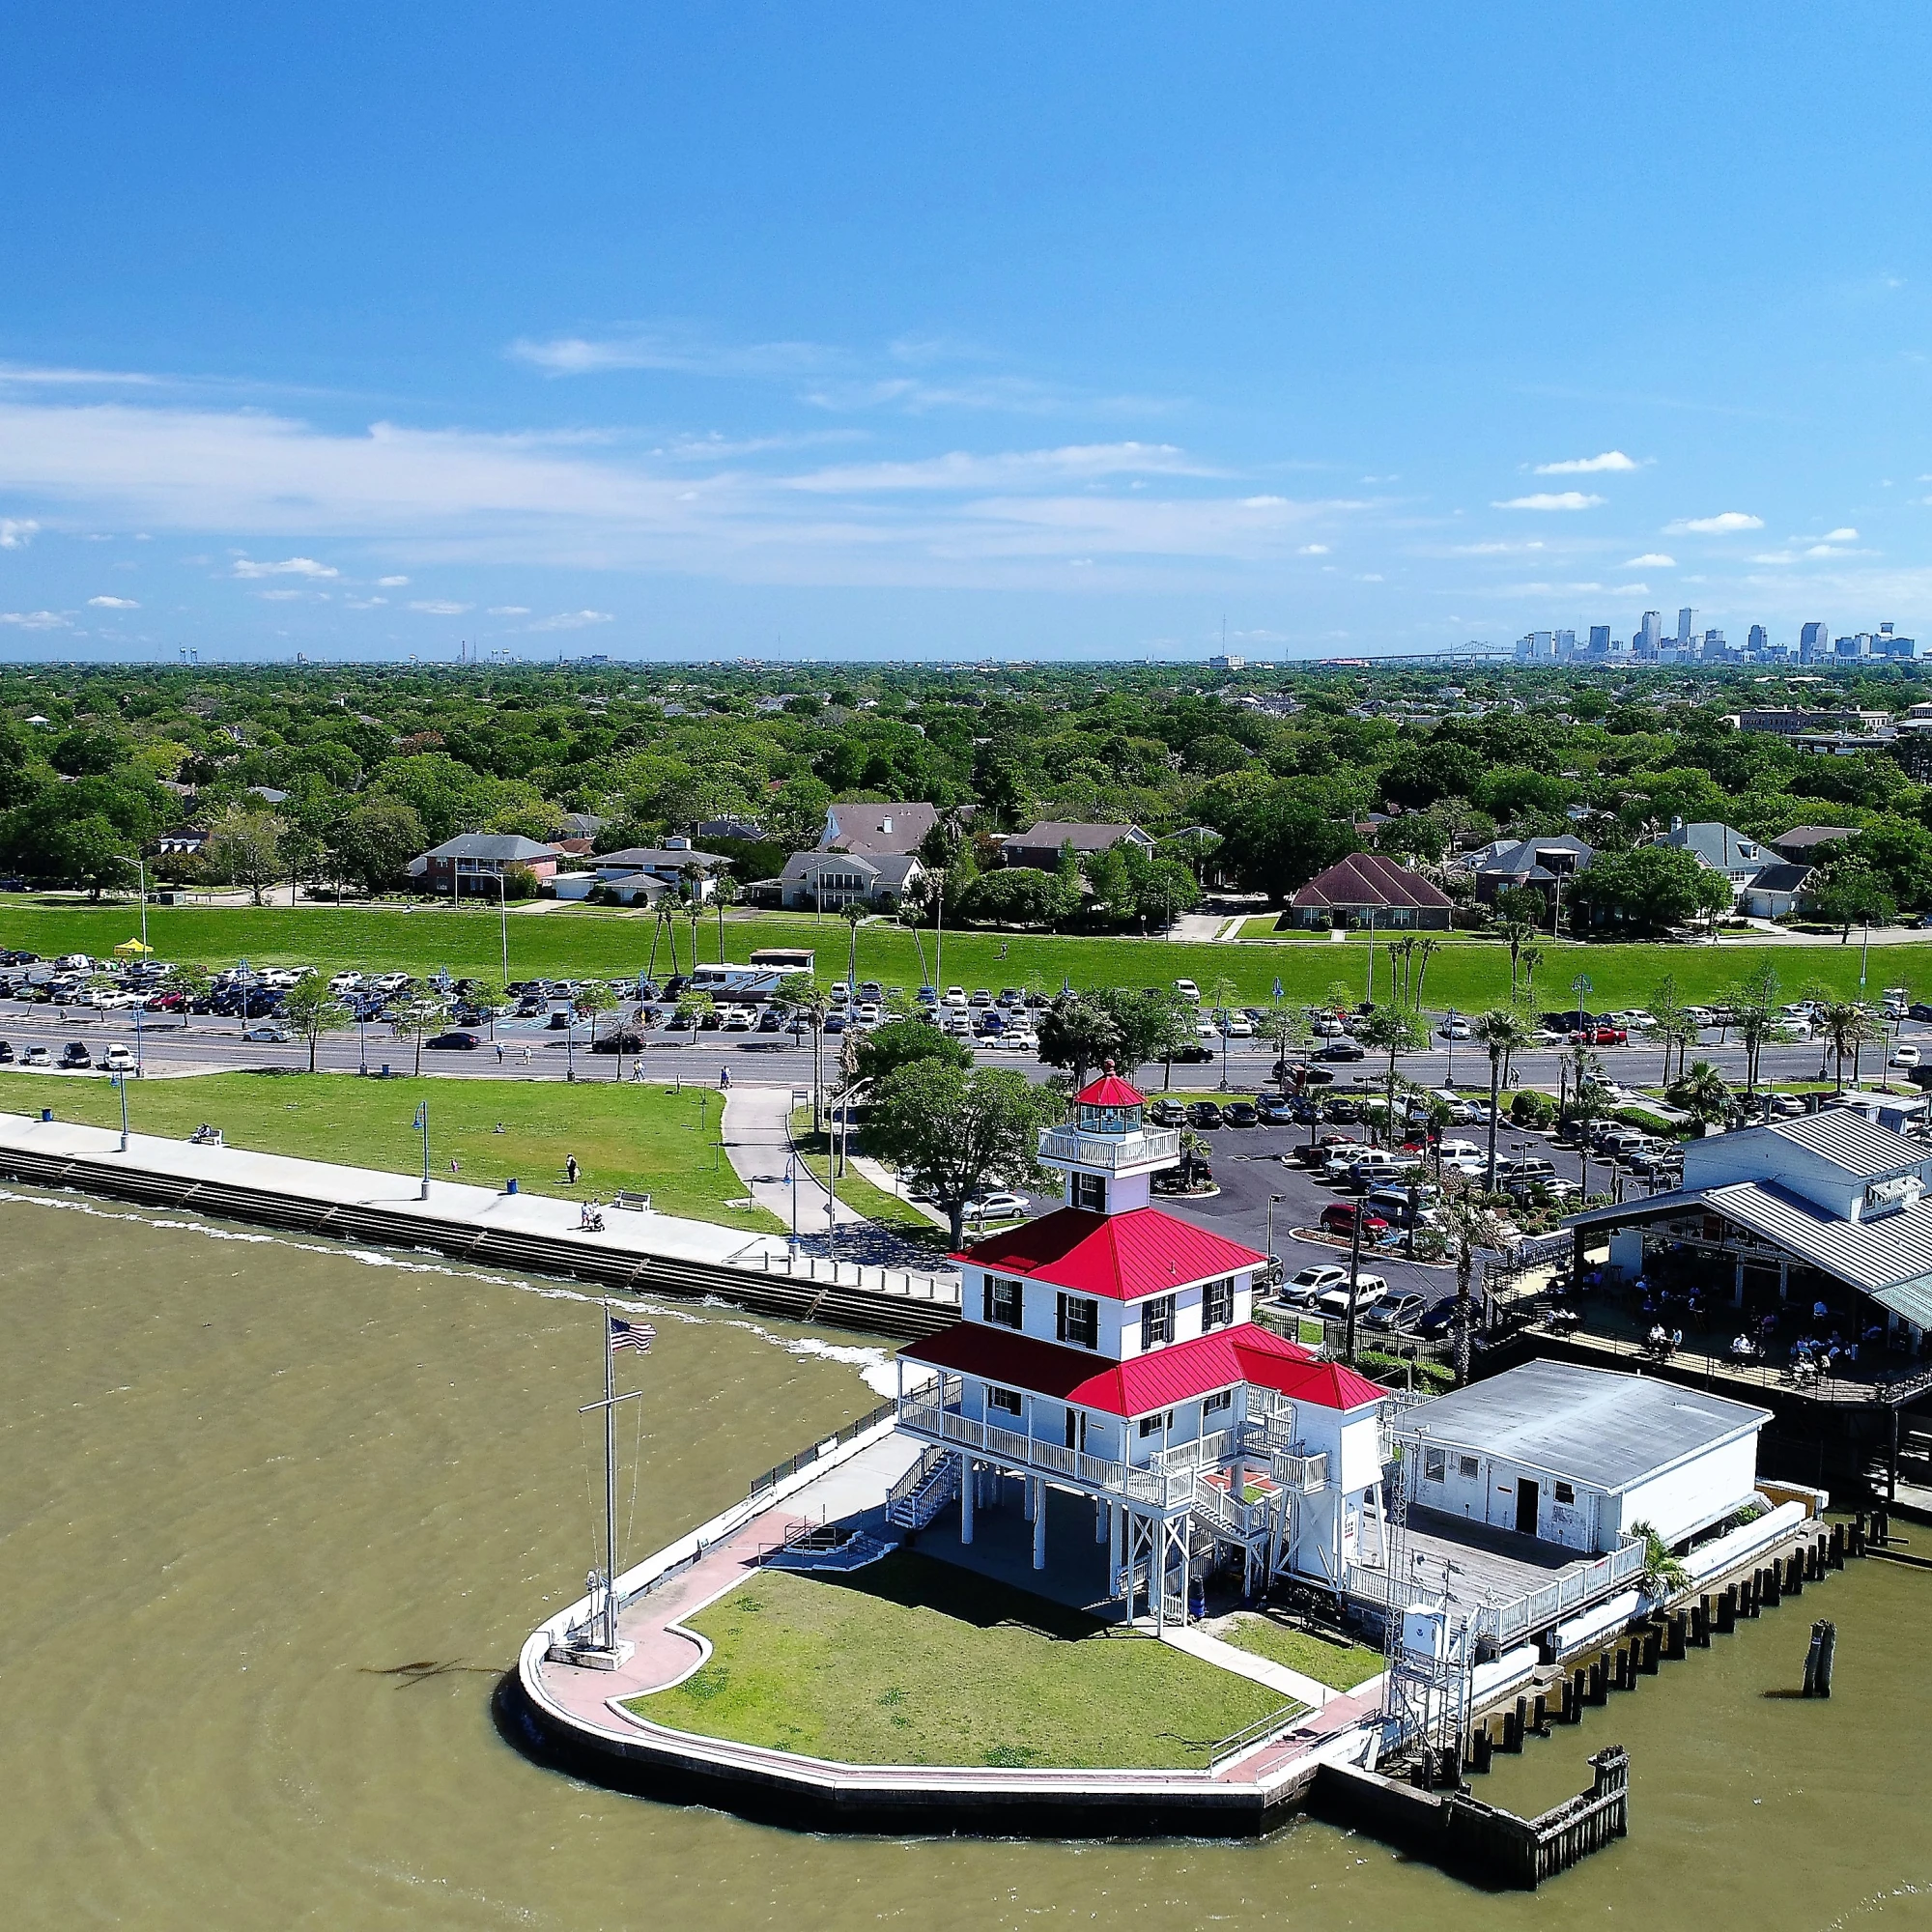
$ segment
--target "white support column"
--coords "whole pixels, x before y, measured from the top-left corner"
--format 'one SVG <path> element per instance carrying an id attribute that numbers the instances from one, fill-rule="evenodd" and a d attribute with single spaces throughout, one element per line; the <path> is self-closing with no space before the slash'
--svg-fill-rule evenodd
<path id="1" fill-rule="evenodd" d="M 1046 1515 L 1045 1487 L 1042 1479 L 1035 1478 L 1034 1485 L 1033 1547 L 1032 1566 L 1037 1573 L 1046 1568 Z"/>
<path id="2" fill-rule="evenodd" d="M 978 1465 L 961 1450 L 961 1490 L 960 1540 L 963 1547 L 971 1545 L 974 1539 L 976 1497 L 979 1475 Z"/>
<path id="3" fill-rule="evenodd" d="M 1094 1539 L 1096 1544 L 1108 1541 L 1108 1519 L 1111 1506 L 1106 1499 L 1097 1497 L 1094 1500 Z"/>
<path id="4" fill-rule="evenodd" d="M 1029 1475 L 1023 1475 L 1023 1520 L 1031 1524 L 1036 1520 L 1036 1479 Z"/>
<path id="5" fill-rule="evenodd" d="M 1115 1594 L 1120 1594 L 1118 1585 L 1122 1565 L 1122 1530 L 1125 1518 L 1124 1504 L 1110 1499 L 1106 1505 L 1109 1545 L 1109 1573 L 1110 1590 Z"/>

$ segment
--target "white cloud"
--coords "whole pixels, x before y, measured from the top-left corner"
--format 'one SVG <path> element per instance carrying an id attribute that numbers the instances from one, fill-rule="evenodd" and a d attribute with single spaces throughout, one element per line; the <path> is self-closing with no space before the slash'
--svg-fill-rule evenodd
<path id="1" fill-rule="evenodd" d="M 1553 462 L 1535 466 L 1534 474 L 1545 475 L 1580 474 L 1630 471 L 1640 467 L 1620 450 L 1610 450 L 1596 456 Z"/>
<path id="2" fill-rule="evenodd" d="M 1859 531 L 1855 528 L 1846 526 L 1837 528 L 1828 532 L 1820 541 L 1827 544 L 1847 543 L 1856 543 L 1859 539 Z"/>
<path id="3" fill-rule="evenodd" d="M 299 601 L 303 596 L 304 592 L 294 588 L 272 588 L 256 593 L 263 601 L 283 602 Z"/>
<path id="4" fill-rule="evenodd" d="M 591 610 L 560 613 L 537 621 L 526 627 L 530 632 L 550 632 L 581 629 L 612 621 L 612 613 Z"/>
<path id="5" fill-rule="evenodd" d="M 305 556 L 294 556 L 278 561 L 258 561 L 242 556 L 232 565 L 232 575 L 238 579 L 256 580 L 278 576 L 298 576 L 309 579 L 332 579 L 340 575 L 336 569 Z"/>
<path id="6" fill-rule="evenodd" d="M 408 576 L 393 575 L 377 579 L 378 587 L 400 587 L 407 586 L 411 581 Z"/>
<path id="7" fill-rule="evenodd" d="M 122 611 L 139 610 L 140 605 L 134 600 L 108 595 L 97 595 L 88 600 L 91 607 L 109 610 Z"/>
<path id="8" fill-rule="evenodd" d="M 40 529 L 40 525 L 32 520 L 0 519 L 0 549 L 17 549 L 25 546 Z"/>
<path id="9" fill-rule="evenodd" d="M 1315 556 L 1330 554 L 1331 545 L 1317 543 L 1311 543 L 1300 547 L 1295 554 L 1306 556 Z"/>
<path id="10" fill-rule="evenodd" d="M 1576 491 L 1556 493 L 1538 493 L 1493 502 L 1492 507 L 1545 512 L 1575 512 L 1600 506 L 1605 501 L 1604 497 Z"/>
<path id="11" fill-rule="evenodd" d="M 159 380 L 153 375 L 129 372 L 101 371 L 54 366 L 37 366 L 0 362 L 0 384 L 28 387 L 155 386 Z"/>
<path id="12" fill-rule="evenodd" d="M 447 616 L 463 615 L 474 608 L 469 604 L 443 600 L 413 600 L 407 606 L 411 610 L 421 613 Z"/>
<path id="13" fill-rule="evenodd" d="M 0 624 L 29 630 L 40 631 L 68 627 L 70 620 L 64 615 L 48 610 L 27 612 L 0 611 Z"/>
<path id="14" fill-rule="evenodd" d="M 1542 551 L 1545 547 L 1544 540 L 1525 540 L 1521 541 L 1489 541 L 1452 547 L 1449 554 L 1467 555 L 1510 554 Z"/>
<path id="15" fill-rule="evenodd" d="M 1763 528 L 1763 520 L 1756 516 L 1733 510 L 1709 517 L 1679 520 L 1665 526 L 1666 533 L 1725 534 Z"/>
<path id="16" fill-rule="evenodd" d="M 387 606 L 388 599 L 379 596 L 373 596 L 365 599 L 348 597 L 344 599 L 345 608 L 359 611 L 374 609 Z"/>
<path id="17" fill-rule="evenodd" d="M 1773 552 L 1753 554 L 1749 559 L 1752 563 L 1770 565 L 1787 565 L 1797 560 L 1795 554 L 1788 552 Z"/>
<path id="18" fill-rule="evenodd" d="M 490 608 L 487 614 L 499 617 L 530 615 L 529 607 L 504 606 Z"/>
<path id="19" fill-rule="evenodd" d="M 1128 442 L 1017 451 L 985 456 L 957 452 L 914 462 L 836 465 L 787 479 L 789 489 L 827 494 L 864 494 L 875 492 L 973 490 L 1012 487 L 1037 481 L 1098 479 L 1128 473 L 1205 476 L 1215 473 L 1172 445 Z M 1248 498 L 1253 503 L 1273 503 L 1284 498 Z"/>
<path id="20" fill-rule="evenodd" d="M 519 339 L 510 346 L 509 355 L 554 377 L 641 370 L 725 377 L 790 378 L 825 370 L 841 359 L 836 351 L 805 341 L 722 346 L 666 333 L 642 333 L 600 339 L 564 335 L 545 340 Z"/>
<path id="21" fill-rule="evenodd" d="M 1647 553 L 1628 560 L 1623 567 L 1640 569 L 1675 569 L 1676 560 L 1667 554 L 1660 553 Z"/>

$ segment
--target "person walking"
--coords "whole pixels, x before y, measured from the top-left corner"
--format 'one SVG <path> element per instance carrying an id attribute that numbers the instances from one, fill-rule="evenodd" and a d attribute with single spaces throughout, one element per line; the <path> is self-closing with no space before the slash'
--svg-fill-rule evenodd
<path id="1" fill-rule="evenodd" d="M 499 1068 L 503 1065 L 505 1059 L 505 1049 L 502 1042 L 497 1041 L 495 1047 L 496 1056 Z"/>
<path id="2" fill-rule="evenodd" d="M 567 1184 L 575 1186 L 578 1181 L 580 1169 L 576 1156 L 572 1153 L 567 1156 L 565 1166 Z"/>

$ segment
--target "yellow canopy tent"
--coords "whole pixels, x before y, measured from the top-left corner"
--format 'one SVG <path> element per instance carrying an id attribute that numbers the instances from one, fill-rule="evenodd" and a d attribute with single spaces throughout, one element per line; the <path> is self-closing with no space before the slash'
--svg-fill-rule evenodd
<path id="1" fill-rule="evenodd" d="M 154 952 L 154 949 L 137 938 L 132 938 L 113 948 L 114 956 L 133 957 Z"/>

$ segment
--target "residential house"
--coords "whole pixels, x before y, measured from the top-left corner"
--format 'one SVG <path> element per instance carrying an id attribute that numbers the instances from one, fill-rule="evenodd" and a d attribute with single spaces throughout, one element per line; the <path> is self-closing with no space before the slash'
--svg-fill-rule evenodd
<path id="1" fill-rule="evenodd" d="M 556 874 L 558 857 L 555 848 L 515 834 L 463 833 L 411 861 L 410 875 L 426 889 L 439 894 L 497 893 L 499 877 L 512 867 L 524 867 L 540 882 L 547 882 Z"/>
<path id="2" fill-rule="evenodd" d="M 1294 923 L 1314 929 L 1360 923 L 1386 929 L 1448 929 L 1452 923 L 1453 901 L 1428 878 L 1384 855 L 1365 852 L 1351 855 L 1316 876 L 1294 894 L 1290 901 Z"/>
<path id="3" fill-rule="evenodd" d="M 776 884 L 777 902 L 786 910 L 832 911 L 854 899 L 875 910 L 891 910 L 901 902 L 925 870 L 916 854 L 864 854 L 842 851 L 818 851 L 793 854 Z M 770 882 L 759 882 L 756 897 L 773 897 Z"/>
<path id="4" fill-rule="evenodd" d="M 728 814 L 697 822 L 693 836 L 699 839 L 728 839 L 747 842 L 762 840 L 766 836 L 762 825 L 757 819 L 745 815 Z"/>
<path id="5" fill-rule="evenodd" d="M 1070 845 L 1078 857 L 1093 857 L 1124 843 L 1151 858 L 1156 845 L 1152 838 L 1135 825 L 1040 821 L 1022 833 L 1010 834 L 1000 840 L 1004 865 L 1051 871 L 1058 867 L 1063 848 Z"/>
<path id="6" fill-rule="evenodd" d="M 1772 860 L 1772 856 L 1761 844 L 1719 821 L 1689 823 L 1674 817 L 1670 830 L 1656 841 L 1690 852 L 1702 867 L 1724 874 L 1739 892 Z"/>
<path id="7" fill-rule="evenodd" d="M 1819 846 L 1854 840 L 1859 835 L 1859 828 L 1807 825 L 1800 825 L 1769 841 L 1773 850 L 1793 863 L 1805 864 L 1815 863 Z"/>
<path id="8" fill-rule="evenodd" d="M 1745 884 L 1737 905 L 1747 918 L 1779 919 L 1793 912 L 1805 884 L 1815 867 L 1802 864 L 1776 863 L 1763 867 Z"/>
<path id="9" fill-rule="evenodd" d="M 828 807 L 826 824 L 817 848 L 822 851 L 837 851 L 870 856 L 913 854 L 940 820 L 939 809 L 927 803 L 874 803 L 836 802 Z"/>
<path id="10" fill-rule="evenodd" d="M 692 873 L 696 897 L 701 901 L 713 896 L 718 877 L 733 863 L 724 856 L 697 849 L 688 837 L 668 835 L 662 847 L 634 847 L 596 856 L 593 867 L 601 883 L 613 884 L 619 880 L 639 879 L 653 882 L 662 889 L 678 890 Z"/>
<path id="11" fill-rule="evenodd" d="M 1477 901 L 1493 906 L 1498 894 L 1507 889 L 1530 889 L 1542 894 L 1547 914 L 1554 921 L 1560 907 L 1563 882 L 1589 867 L 1595 855 L 1592 847 L 1574 835 L 1567 834 L 1518 840 L 1500 840 L 1486 848 L 1478 863 L 1471 867 Z"/>
<path id="12" fill-rule="evenodd" d="M 156 854 L 164 857 L 198 855 L 206 845 L 211 835 L 208 829 L 199 827 L 182 827 L 160 835 L 155 845 Z"/>

